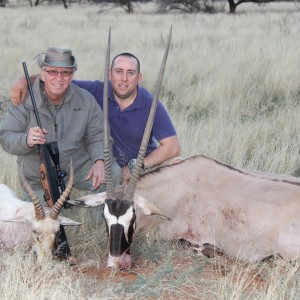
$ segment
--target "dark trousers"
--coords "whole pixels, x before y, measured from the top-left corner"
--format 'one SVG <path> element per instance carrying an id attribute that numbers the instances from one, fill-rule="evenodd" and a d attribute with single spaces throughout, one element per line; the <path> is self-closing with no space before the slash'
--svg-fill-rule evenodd
<path id="1" fill-rule="evenodd" d="M 71 254 L 70 248 L 68 243 L 67 238 L 63 225 L 60 225 L 60 231 L 57 233 L 55 241 L 55 252 L 54 256 L 58 259 L 61 260 L 65 260 L 72 255 Z"/>

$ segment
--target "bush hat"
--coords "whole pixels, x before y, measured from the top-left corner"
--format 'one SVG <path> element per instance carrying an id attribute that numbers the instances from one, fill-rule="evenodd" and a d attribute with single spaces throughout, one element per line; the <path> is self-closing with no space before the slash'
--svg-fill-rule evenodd
<path id="1" fill-rule="evenodd" d="M 46 51 L 48 52 L 43 52 L 38 55 L 37 62 L 39 67 L 41 68 L 45 66 L 62 67 L 73 68 L 77 71 L 77 63 L 74 56 L 72 55 L 72 51 L 73 50 L 56 47 L 51 47 Z M 42 57 L 45 56 L 44 58 Z"/>

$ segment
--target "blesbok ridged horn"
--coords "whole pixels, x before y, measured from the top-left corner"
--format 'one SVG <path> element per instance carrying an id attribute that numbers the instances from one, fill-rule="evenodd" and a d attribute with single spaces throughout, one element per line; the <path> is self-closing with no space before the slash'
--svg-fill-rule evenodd
<path id="1" fill-rule="evenodd" d="M 45 218 L 45 212 L 43 207 L 41 203 L 38 198 L 29 184 L 26 180 L 24 175 L 23 168 L 24 161 L 22 161 L 22 164 L 20 170 L 20 178 L 21 183 L 25 190 L 28 194 L 34 206 L 35 214 L 36 219 L 40 219 L 40 220 Z"/>
<path id="2" fill-rule="evenodd" d="M 71 160 L 70 173 L 69 180 L 67 185 L 64 191 L 60 197 L 54 205 L 49 215 L 53 220 L 57 219 L 61 209 L 65 201 L 69 195 L 71 191 L 74 181 L 74 174 L 72 162 Z"/>
<path id="3" fill-rule="evenodd" d="M 136 166 L 134 170 L 128 185 L 126 189 L 124 199 L 129 200 L 127 201 L 132 201 L 137 183 L 138 179 L 139 179 L 140 173 L 147 148 L 150 136 L 152 129 L 157 107 L 161 85 L 163 78 L 165 68 L 168 54 L 171 40 L 172 26 L 171 26 L 168 39 L 165 50 L 164 56 L 162 62 L 158 79 L 156 85 L 154 97 L 151 108 L 149 114 L 140 149 L 138 154 Z"/>
<path id="4" fill-rule="evenodd" d="M 104 151 L 105 174 L 106 198 L 106 199 L 110 199 L 115 200 L 116 198 L 115 188 L 113 180 L 112 171 L 112 154 L 109 136 L 110 136 L 109 132 L 110 132 L 109 126 L 108 113 L 109 109 L 108 98 L 108 89 L 109 71 L 110 55 L 111 33 L 111 28 L 109 28 L 109 32 L 106 52 L 105 67 L 104 81 L 103 102 L 103 123 L 104 139 L 104 148 L 103 153 Z"/>

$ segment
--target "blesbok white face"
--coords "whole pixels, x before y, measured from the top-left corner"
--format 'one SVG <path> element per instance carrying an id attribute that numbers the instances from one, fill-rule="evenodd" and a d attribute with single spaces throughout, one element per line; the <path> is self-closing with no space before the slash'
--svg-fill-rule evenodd
<path id="1" fill-rule="evenodd" d="M 45 212 L 47 215 L 42 219 L 37 219 L 35 216 L 34 209 L 31 203 L 29 203 L 19 200 L 23 204 L 30 204 L 29 210 L 27 215 L 21 216 L 14 218 L 5 219 L 1 219 L 2 222 L 6 222 L 23 224 L 22 229 L 22 233 L 20 232 L 20 228 L 13 225 L 10 227 L 10 231 L 16 230 L 18 235 L 24 234 L 23 237 L 14 238 L 14 234 L 6 238 L 10 241 L 3 242 L 4 234 L 2 236 L 2 243 L 5 247 L 6 244 L 13 246 L 17 244 L 27 244 L 32 245 L 34 251 L 35 251 L 37 259 L 37 263 L 41 264 L 41 263 L 51 259 L 53 255 L 56 235 L 58 234 L 61 225 L 81 225 L 81 223 L 72 220 L 65 217 L 59 216 L 54 220 L 50 215 L 51 211 L 48 207 L 44 207 Z M 6 228 L 9 228 L 7 225 Z"/>
<path id="2" fill-rule="evenodd" d="M 39 264 L 43 262 L 52 258 L 55 242 L 55 237 L 59 231 L 60 225 L 60 219 L 52 219 L 48 214 L 43 220 L 34 219 L 31 224 L 32 228 L 32 232 L 34 241 L 33 244 L 33 248 L 36 253 L 37 257 L 37 261 Z"/>
<path id="3" fill-rule="evenodd" d="M 0 204 L 0 220 L 1 235 L 0 243 L 2 248 L 9 248 L 19 244 L 32 245 L 37 257 L 37 262 L 40 263 L 51 259 L 53 254 L 56 237 L 60 229 L 60 225 L 80 225 L 80 223 L 58 215 L 60 210 L 71 190 L 73 184 L 74 178 L 72 167 L 71 166 L 70 179 L 65 191 L 52 208 L 43 207 L 29 185 L 23 177 L 22 181 L 25 189 L 28 193 L 33 203 L 22 201 L 16 198 L 16 196 L 7 186 L 3 185 L 0 186 L 1 197 Z M 18 224 L 23 224 L 22 229 Z"/>

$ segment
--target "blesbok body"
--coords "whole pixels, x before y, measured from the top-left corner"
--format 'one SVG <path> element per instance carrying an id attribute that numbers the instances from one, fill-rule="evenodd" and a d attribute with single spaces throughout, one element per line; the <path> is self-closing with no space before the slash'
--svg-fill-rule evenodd
<path id="1" fill-rule="evenodd" d="M 12 190 L 4 184 L 0 184 L 0 248 L 12 248 L 18 245 L 32 246 L 37 255 L 37 262 L 41 263 L 52 258 L 52 253 L 54 249 L 55 238 L 60 229 L 60 225 L 80 225 L 80 223 L 59 215 L 60 210 L 71 189 L 73 182 L 73 172 L 70 176 L 70 179 L 65 191 L 52 208 L 42 206 L 30 187 L 27 182 L 23 182 L 24 187 L 28 192 L 33 203 L 20 200 Z"/>
<path id="2" fill-rule="evenodd" d="M 258 261 L 271 255 L 278 254 L 284 259 L 289 260 L 296 258 L 300 253 L 300 180 L 296 177 L 236 169 L 204 156 L 194 156 L 178 164 L 161 168 L 156 171 L 141 176 L 137 184 L 132 205 L 128 204 L 126 212 L 119 218 L 126 234 L 129 227 L 133 228 L 129 217 L 132 215 L 132 211 L 136 211 L 136 223 L 138 227 L 151 228 L 155 225 L 157 236 L 163 239 L 184 239 L 198 245 L 211 244 L 221 249 L 227 255 L 252 262 Z M 99 205 L 105 203 L 105 193 L 87 195 L 73 202 L 90 206 Z M 119 257 L 119 264 L 131 259 L 123 253 Z M 171 220 L 164 220 L 149 215 L 159 215 L 160 211 Z M 111 237 L 111 242 L 119 246 L 120 242 Z M 117 260 L 110 257 L 108 265 Z M 105 204 L 104 210 L 110 210 L 109 205 Z M 103 213 L 110 219 L 109 214 Z"/>

